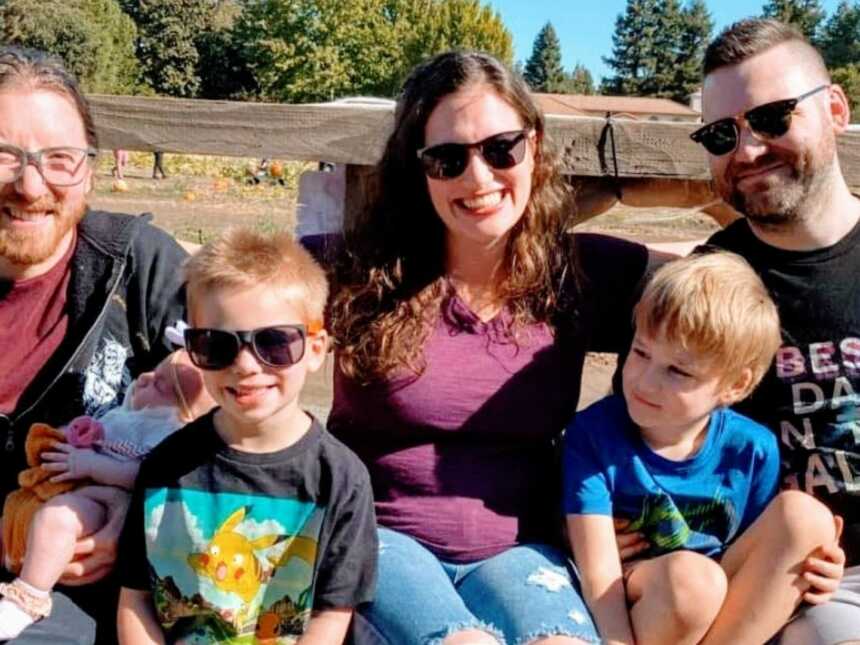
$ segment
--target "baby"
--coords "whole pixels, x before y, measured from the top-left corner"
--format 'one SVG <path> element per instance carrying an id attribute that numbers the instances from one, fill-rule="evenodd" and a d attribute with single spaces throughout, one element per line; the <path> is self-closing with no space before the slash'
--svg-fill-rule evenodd
<path id="1" fill-rule="evenodd" d="M 43 424 L 34 424 L 28 435 L 27 453 L 33 467 L 24 472 L 19 480 L 22 488 L 8 496 L 3 511 L 3 542 L 5 567 L 20 576 L 10 584 L 0 585 L 0 641 L 13 638 L 35 621 L 49 614 L 51 609 L 50 592 L 73 557 L 75 543 L 82 537 L 93 534 L 105 525 L 106 509 L 97 502 L 75 490 L 76 486 L 92 483 L 132 489 L 141 458 L 171 433 L 210 410 L 215 404 L 204 388 L 200 373 L 191 363 L 186 352 L 182 349 L 170 355 L 154 371 L 141 374 L 129 389 L 122 406 L 110 411 L 100 418 L 78 417 L 60 432 Z"/>

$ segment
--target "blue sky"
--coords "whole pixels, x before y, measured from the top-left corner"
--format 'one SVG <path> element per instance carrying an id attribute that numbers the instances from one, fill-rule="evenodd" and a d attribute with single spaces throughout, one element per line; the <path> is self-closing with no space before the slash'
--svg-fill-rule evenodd
<path id="1" fill-rule="evenodd" d="M 515 60 L 525 61 L 531 53 L 535 37 L 543 25 L 548 21 L 552 23 L 561 41 L 564 69 L 570 69 L 578 62 L 585 65 L 598 82 L 602 76 L 611 75 L 611 70 L 602 62 L 602 57 L 611 54 L 612 38 L 616 17 L 625 10 L 626 0 L 484 0 L 500 13 L 507 27 L 514 34 Z M 765 0 L 710 0 L 708 4 L 715 27 L 715 31 L 740 18 L 760 13 Z M 838 4 L 838 0 L 821 0 L 829 17 Z"/>

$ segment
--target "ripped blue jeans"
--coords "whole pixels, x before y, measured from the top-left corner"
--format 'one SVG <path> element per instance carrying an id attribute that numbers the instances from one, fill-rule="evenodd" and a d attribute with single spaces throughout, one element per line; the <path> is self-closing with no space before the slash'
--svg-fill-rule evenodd
<path id="1" fill-rule="evenodd" d="M 449 634 L 466 629 L 480 629 L 494 635 L 501 645 L 523 645 L 539 638 L 554 635 L 568 635 L 589 643 L 599 643 L 599 637 L 564 553 L 553 547 L 541 544 L 520 545 L 488 559 L 466 564 L 455 564 L 442 561 L 408 535 L 379 527 L 379 576 L 374 602 L 361 608 L 354 621 L 353 638 L 355 645 L 439 645 Z"/>

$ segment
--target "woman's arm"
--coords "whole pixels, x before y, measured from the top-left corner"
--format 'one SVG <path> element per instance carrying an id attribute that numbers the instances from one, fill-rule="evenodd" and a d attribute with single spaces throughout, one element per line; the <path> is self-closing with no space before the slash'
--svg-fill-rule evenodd
<path id="1" fill-rule="evenodd" d="M 338 608 L 318 611 L 313 612 L 312 616 L 302 636 L 298 641 L 297 645 L 315 645 L 321 643 L 335 645 L 342 644 L 345 640 L 353 612 L 353 608 Z"/>
<path id="2" fill-rule="evenodd" d="M 620 558 L 615 543 L 615 534 L 612 517 L 603 515 L 567 515 L 568 534 L 577 567 L 581 576 L 583 595 L 595 619 L 599 632 L 607 645 L 633 645 L 635 641 L 628 611 Z"/>
<path id="3" fill-rule="evenodd" d="M 165 645 L 164 635 L 155 615 L 150 592 L 121 587 L 117 619 L 117 632 L 120 645 Z"/>

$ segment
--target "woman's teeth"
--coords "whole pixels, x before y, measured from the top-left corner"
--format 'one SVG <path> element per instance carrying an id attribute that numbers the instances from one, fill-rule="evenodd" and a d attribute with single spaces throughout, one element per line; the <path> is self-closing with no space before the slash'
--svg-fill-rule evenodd
<path id="1" fill-rule="evenodd" d="M 488 208 L 498 205 L 501 201 L 503 196 L 501 191 L 494 191 L 496 192 L 489 193 L 472 198 L 462 199 L 463 205 L 467 208 L 473 210 Z"/>

